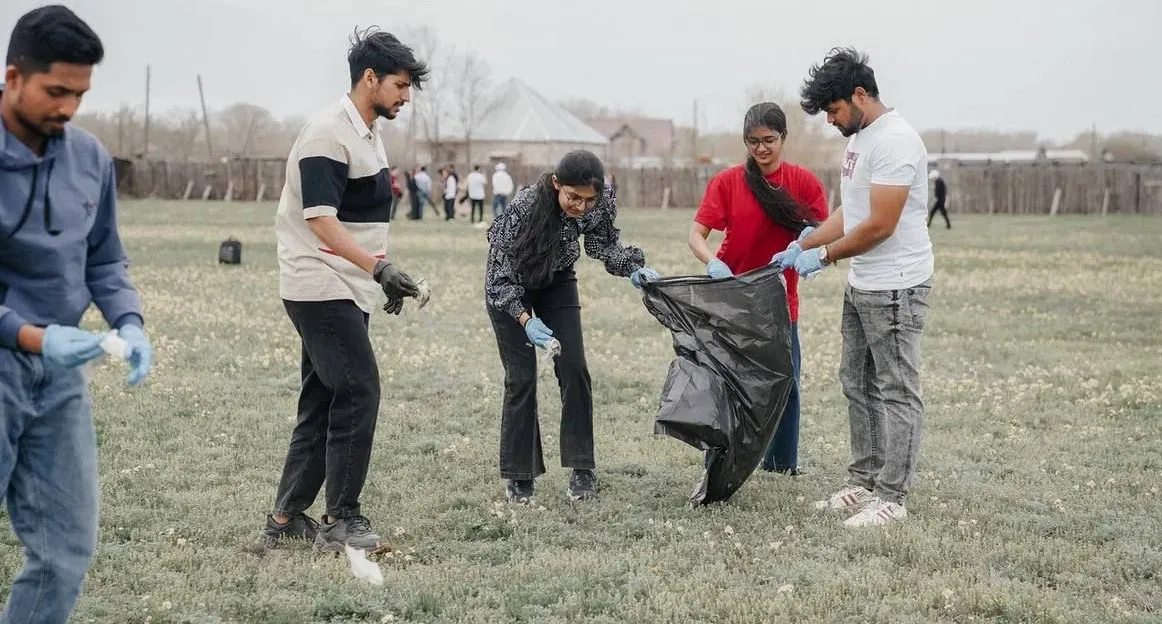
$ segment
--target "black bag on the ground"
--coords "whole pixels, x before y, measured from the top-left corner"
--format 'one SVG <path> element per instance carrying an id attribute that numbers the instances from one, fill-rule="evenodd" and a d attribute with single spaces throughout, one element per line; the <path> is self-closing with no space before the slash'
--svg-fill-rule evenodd
<path id="1" fill-rule="evenodd" d="M 220 246 L 218 260 L 219 264 L 241 264 L 241 242 L 231 237 L 221 243 Z"/>
<path id="2" fill-rule="evenodd" d="M 655 419 L 655 433 L 675 438 L 707 453 L 703 476 L 690 499 L 695 505 L 727 500 L 757 468 L 780 422 L 793 382 L 793 370 L 789 311 L 782 271 L 770 265 L 733 278 L 684 277 L 666 278 L 644 284 L 642 301 L 653 316 L 672 332 L 675 352 L 661 395 L 660 406 Z"/>

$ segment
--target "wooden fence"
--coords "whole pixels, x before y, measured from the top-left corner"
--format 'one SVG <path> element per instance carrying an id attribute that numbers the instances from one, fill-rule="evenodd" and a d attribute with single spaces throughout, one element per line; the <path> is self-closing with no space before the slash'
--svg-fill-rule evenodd
<path id="1" fill-rule="evenodd" d="M 955 213 L 1019 214 L 1097 214 L 1118 213 L 1162 215 L 1162 164 L 1079 164 L 1024 163 L 1018 164 L 968 164 L 940 169 L 948 187 L 948 209 Z M 238 201 L 277 201 L 285 179 L 285 160 L 279 159 L 214 162 L 117 161 L 120 195 L 137 198 L 233 200 Z M 706 184 L 719 168 L 653 170 L 614 168 L 620 206 L 639 208 L 676 207 L 690 208 L 699 205 Z M 816 171 L 826 188 L 833 208 L 840 203 L 838 168 Z M 517 186 L 534 182 L 544 169 L 519 165 L 508 168 Z M 457 170 L 463 180 L 469 168 L 458 164 Z M 438 188 L 436 172 L 430 171 Z"/>

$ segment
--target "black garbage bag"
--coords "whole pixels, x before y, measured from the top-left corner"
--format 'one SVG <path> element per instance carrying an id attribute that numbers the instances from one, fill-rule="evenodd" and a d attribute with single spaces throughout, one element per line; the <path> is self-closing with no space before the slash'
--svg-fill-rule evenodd
<path id="1" fill-rule="evenodd" d="M 739 489 L 757 467 L 780 422 L 793 382 L 793 370 L 789 311 L 783 274 L 776 266 L 767 266 L 733 278 L 683 277 L 665 278 L 647 283 L 643 288 L 643 302 L 652 315 L 672 332 L 675 352 L 661 395 L 660 406 L 655 419 L 655 434 L 670 436 L 706 452 L 704 474 L 690 499 L 695 505 L 727 500 Z"/>

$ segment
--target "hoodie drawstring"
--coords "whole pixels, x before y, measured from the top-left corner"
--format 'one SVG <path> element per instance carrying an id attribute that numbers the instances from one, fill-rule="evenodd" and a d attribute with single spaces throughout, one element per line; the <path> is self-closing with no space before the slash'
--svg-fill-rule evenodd
<path id="1" fill-rule="evenodd" d="M 44 195 L 45 209 L 44 215 L 45 228 L 51 236 L 57 236 L 61 233 L 60 229 L 54 227 L 52 216 L 52 207 L 50 194 L 51 186 L 51 178 L 55 160 L 48 160 L 48 169 L 46 175 L 45 191 Z"/>
<path id="2" fill-rule="evenodd" d="M 3 240 L 11 239 L 15 234 L 21 230 L 31 213 L 34 201 L 37 186 L 39 167 L 34 167 L 31 187 L 24 208 L 23 213 L 13 229 Z"/>
<path id="3" fill-rule="evenodd" d="M 31 214 L 38 186 L 40 166 L 32 167 L 33 172 L 30 190 L 21 216 L 12 231 L 0 240 L 8 240 L 14 237 L 25 225 Z M 50 194 L 52 172 L 55 160 L 48 160 L 44 197 L 45 209 L 44 223 L 49 235 L 56 236 L 60 234 L 61 230 L 54 227 L 52 220 L 52 210 Z"/>

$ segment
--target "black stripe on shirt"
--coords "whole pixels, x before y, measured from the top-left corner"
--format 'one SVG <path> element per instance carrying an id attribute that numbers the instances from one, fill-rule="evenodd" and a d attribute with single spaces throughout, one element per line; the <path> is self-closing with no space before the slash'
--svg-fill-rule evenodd
<path id="1" fill-rule="evenodd" d="M 389 221 L 392 196 L 390 177 L 388 169 L 383 169 L 370 176 L 347 179 L 341 202 L 338 207 L 338 219 L 343 222 L 354 223 L 381 223 Z"/>

